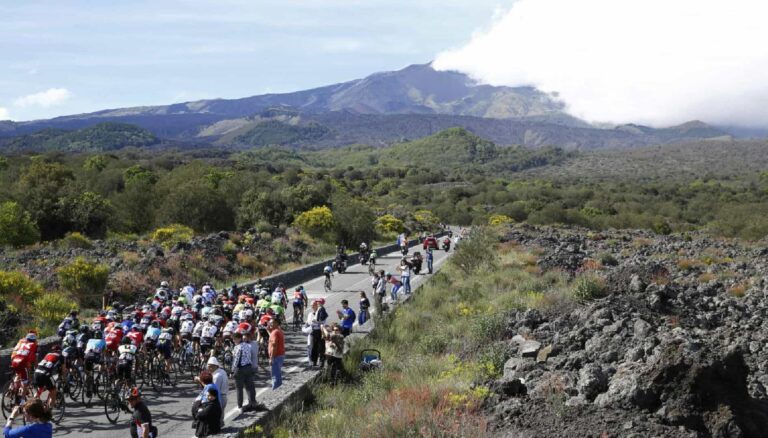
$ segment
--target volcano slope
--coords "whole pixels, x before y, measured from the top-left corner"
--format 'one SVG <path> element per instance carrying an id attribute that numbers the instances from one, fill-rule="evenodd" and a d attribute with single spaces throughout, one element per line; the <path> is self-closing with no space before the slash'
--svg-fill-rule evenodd
<path id="1" fill-rule="evenodd" d="M 573 228 L 541 228 L 523 225 L 510 227 L 502 239 L 535 255 L 535 269 L 546 271 L 554 270 L 573 278 L 577 300 L 558 302 L 541 310 L 514 311 L 506 317 L 506 330 L 511 356 L 505 363 L 503 376 L 491 384 L 495 394 L 486 401 L 492 435 L 521 438 L 546 437 L 768 437 L 768 385 L 766 340 L 768 336 L 768 250 L 763 242 L 753 243 L 716 239 L 697 233 L 669 236 L 661 236 L 639 231 L 611 231 L 599 233 Z"/>

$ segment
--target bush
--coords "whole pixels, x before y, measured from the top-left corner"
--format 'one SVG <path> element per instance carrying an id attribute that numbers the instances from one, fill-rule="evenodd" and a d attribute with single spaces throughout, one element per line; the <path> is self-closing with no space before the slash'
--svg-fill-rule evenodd
<path id="1" fill-rule="evenodd" d="M 192 239 L 194 235 L 194 230 L 186 226 L 178 224 L 173 224 L 168 226 L 156 229 L 151 236 L 151 240 L 164 246 L 169 247 L 181 242 L 186 242 Z"/>
<path id="2" fill-rule="evenodd" d="M 57 273 L 60 285 L 67 291 L 73 294 L 81 303 L 85 304 L 94 305 L 101 304 L 99 298 L 102 297 L 108 281 L 109 273 L 109 269 L 106 265 L 89 262 L 82 257 L 78 257 L 71 263 L 57 270 Z"/>
<path id="3" fill-rule="evenodd" d="M 33 280 L 24 273 L 15 271 L 0 271 L 0 297 L 1 297 L 11 302 L 15 302 L 19 308 L 23 305 L 27 305 L 43 293 L 43 288 L 41 284 Z"/>
<path id="4" fill-rule="evenodd" d="M 604 296 L 606 289 L 604 280 L 599 276 L 592 274 L 578 276 L 574 281 L 573 286 L 573 294 L 575 298 L 581 301 L 586 301 L 599 298 Z"/>
<path id="5" fill-rule="evenodd" d="M 386 214 L 376 219 L 375 223 L 375 227 L 378 233 L 382 234 L 399 233 L 403 232 L 405 228 L 403 221 L 390 214 Z"/>
<path id="6" fill-rule="evenodd" d="M 0 246 L 9 245 L 15 247 L 19 247 L 31 244 L 40 240 L 40 233 L 37 226 L 32 219 L 29 213 L 22 208 L 18 203 L 11 201 L 0 204 Z"/>
<path id="7" fill-rule="evenodd" d="M 72 300 L 60 294 L 54 293 L 48 293 L 34 300 L 33 304 L 35 311 L 34 313 L 38 321 L 38 327 L 41 331 L 40 336 L 46 336 L 53 335 L 61 320 L 67 315 L 69 311 L 73 310 L 73 304 Z"/>
<path id="8" fill-rule="evenodd" d="M 500 214 L 494 214 L 489 217 L 488 221 L 488 225 L 493 226 L 504 225 L 514 223 L 514 219 L 508 216 Z"/>
<path id="9" fill-rule="evenodd" d="M 602 265 L 607 266 L 617 266 L 618 264 L 618 260 L 610 253 L 606 252 L 599 255 L 598 259 Z"/>
<path id="10" fill-rule="evenodd" d="M 61 243 L 64 247 L 72 249 L 75 248 L 88 249 L 92 248 L 92 244 L 90 240 L 85 236 L 78 232 L 72 232 L 67 234 L 63 239 L 62 237 Z"/>
<path id="11" fill-rule="evenodd" d="M 440 219 L 432 212 L 428 210 L 418 210 L 413 214 L 413 218 L 415 222 L 415 231 L 433 231 L 439 227 L 440 223 Z"/>
<path id="12" fill-rule="evenodd" d="M 449 261 L 466 273 L 469 274 L 481 268 L 490 268 L 495 266 L 497 258 L 496 251 L 494 247 L 495 240 L 488 230 L 475 228 L 468 238 L 462 240 L 461 244 Z"/>
<path id="13" fill-rule="evenodd" d="M 330 208 L 326 206 L 322 206 L 313 208 L 298 215 L 294 221 L 294 225 L 311 236 L 316 237 L 320 237 L 332 231 L 334 225 L 333 214 Z"/>

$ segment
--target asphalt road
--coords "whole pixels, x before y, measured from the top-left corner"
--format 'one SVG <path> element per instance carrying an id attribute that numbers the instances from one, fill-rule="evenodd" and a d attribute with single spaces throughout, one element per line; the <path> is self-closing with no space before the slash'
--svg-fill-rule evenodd
<path id="1" fill-rule="evenodd" d="M 153 422 L 158 428 L 160 437 L 194 437 L 190 412 L 192 402 L 200 389 L 191 381 L 181 381 L 177 387 L 164 390 L 161 394 L 145 387 L 144 394 L 145 400 L 152 414 Z M 306 349 L 307 336 L 286 326 L 286 357 L 283 369 L 283 386 L 274 391 L 271 390 L 269 367 L 258 370 L 256 385 L 257 399 L 269 407 L 275 406 L 318 372 L 307 368 Z M 122 413 L 118 423 L 113 425 L 107 421 L 102 403 L 89 409 L 68 400 L 65 418 L 60 425 L 54 426 L 54 437 L 114 438 L 130 436 L 128 431 L 130 414 Z M 326 297 L 326 308 L 330 316 L 329 321 L 337 320 L 335 315 L 342 299 L 347 299 L 354 310 L 358 312 L 359 291 L 365 291 L 370 296 L 371 289 L 367 266 L 353 265 L 343 274 L 336 274 L 333 278 L 333 290 L 329 293 L 323 292 L 323 275 L 303 284 L 310 298 Z M 236 395 L 234 387 L 234 379 L 230 379 L 230 387 L 228 395 L 228 405 L 225 411 L 225 434 L 230 434 L 253 423 L 260 413 L 241 413 L 236 407 Z M 395 267 L 400 261 L 400 252 L 381 255 L 377 261 L 377 268 L 395 273 Z M 438 270 L 447 257 L 445 251 L 435 251 L 434 268 Z M 419 275 L 412 278 L 413 287 L 426 280 L 429 275 Z M 371 322 L 360 327 L 356 326 L 353 332 L 366 332 L 370 330 Z M 288 309 L 287 321 L 292 321 L 292 309 Z"/>

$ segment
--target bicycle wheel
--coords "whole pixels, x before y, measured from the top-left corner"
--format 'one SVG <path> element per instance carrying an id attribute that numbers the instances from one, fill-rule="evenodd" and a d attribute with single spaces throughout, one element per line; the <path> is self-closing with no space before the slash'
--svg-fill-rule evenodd
<path id="1" fill-rule="evenodd" d="M 332 290 L 332 286 L 331 281 L 329 277 L 326 277 L 324 285 L 325 292 L 329 292 Z"/>
<path id="2" fill-rule="evenodd" d="M 58 425 L 64 417 L 66 408 L 66 395 L 65 397 L 66 384 L 58 381 L 57 386 L 57 393 L 55 401 L 55 406 L 52 412 L 52 419 L 54 423 Z"/>
<path id="3" fill-rule="evenodd" d="M 86 375 L 83 390 L 81 394 L 82 402 L 86 407 L 91 407 L 92 405 L 94 393 L 94 381 L 95 379 L 93 375 Z"/>
<path id="4" fill-rule="evenodd" d="M 12 411 L 16 404 L 16 396 L 12 388 L 12 380 L 8 380 L 3 386 L 2 395 L 1 405 L 2 413 L 5 419 L 7 419 Z"/>
<path id="5" fill-rule="evenodd" d="M 105 414 L 109 422 L 113 424 L 116 424 L 119 418 L 121 410 L 121 402 L 117 388 L 109 391 L 105 399 L 104 404 L 104 408 Z"/>
<path id="6" fill-rule="evenodd" d="M 73 402 L 77 402 L 80 398 L 81 394 L 84 390 L 84 386 L 83 377 L 79 370 L 71 370 L 68 374 L 68 381 L 66 384 L 67 391 L 70 398 Z"/>

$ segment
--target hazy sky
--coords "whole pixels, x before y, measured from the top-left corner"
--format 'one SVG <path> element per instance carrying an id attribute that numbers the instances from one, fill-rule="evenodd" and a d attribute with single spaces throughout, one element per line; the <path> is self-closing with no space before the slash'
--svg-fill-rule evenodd
<path id="1" fill-rule="evenodd" d="M 518 0 L 462 47 L 442 53 L 436 60 L 436 68 L 461 70 L 484 82 L 501 85 L 532 85 L 548 92 L 558 92 L 572 114 L 593 122 L 632 122 L 663 126 L 699 119 L 710 123 L 768 127 L 768 1 L 757 0 Z"/>
<path id="2" fill-rule="evenodd" d="M 0 2 L 0 119 L 27 120 L 118 107 L 168 103 L 214 97 L 236 98 L 271 92 L 293 91 L 353 79 L 377 72 L 430 61 L 437 53 L 467 43 L 474 32 L 490 23 L 496 9 L 510 4 L 509 0 L 135 0 L 125 1 L 70 0 L 24 1 Z"/>

